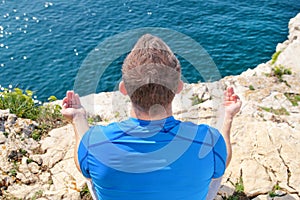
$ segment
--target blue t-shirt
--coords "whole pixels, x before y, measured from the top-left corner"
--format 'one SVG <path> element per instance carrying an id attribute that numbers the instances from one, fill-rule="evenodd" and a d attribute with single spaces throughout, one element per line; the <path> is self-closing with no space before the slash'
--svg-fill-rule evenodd
<path id="1" fill-rule="evenodd" d="M 125 121 L 110 124 L 107 126 L 95 126 L 89 129 L 82 139 L 79 146 L 78 153 L 78 158 L 81 170 L 84 176 L 92 179 L 95 189 L 100 200 L 166 200 L 170 199 L 175 200 L 205 200 L 211 179 L 221 177 L 225 171 L 227 154 L 224 140 L 218 130 L 206 125 L 199 125 L 189 122 L 182 122 L 175 119 L 172 116 L 165 119 L 153 121 L 148 121 L 131 118 Z"/>

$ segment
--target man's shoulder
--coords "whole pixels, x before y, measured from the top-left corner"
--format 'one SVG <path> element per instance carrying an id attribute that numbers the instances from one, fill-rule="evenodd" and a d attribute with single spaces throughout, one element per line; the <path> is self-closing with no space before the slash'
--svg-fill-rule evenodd
<path id="1" fill-rule="evenodd" d="M 194 131 L 198 132 L 197 133 L 195 137 L 195 141 L 200 141 L 201 143 L 204 141 L 209 141 L 209 143 L 216 143 L 217 140 L 222 136 L 218 129 L 211 126 L 207 124 L 196 124 L 192 122 L 188 121 L 182 121 L 181 123 L 182 129 Z"/>

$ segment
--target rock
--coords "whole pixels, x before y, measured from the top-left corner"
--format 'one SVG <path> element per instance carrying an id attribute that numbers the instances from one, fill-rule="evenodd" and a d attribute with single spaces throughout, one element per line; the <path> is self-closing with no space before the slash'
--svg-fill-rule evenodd
<path id="1" fill-rule="evenodd" d="M 26 199 L 23 197 L 26 197 L 31 194 L 32 198 L 34 194 L 34 193 L 40 190 L 40 186 L 38 185 L 23 185 L 15 184 L 13 185 L 8 187 L 7 192 L 14 197 L 18 199 Z"/>
<path id="2" fill-rule="evenodd" d="M 28 164 L 28 168 L 31 173 L 35 174 L 39 173 L 40 170 L 38 164 L 34 162 L 32 162 Z"/>
<path id="3" fill-rule="evenodd" d="M 0 131 L 0 144 L 4 144 L 5 143 L 7 138 L 6 137 L 3 133 L 4 132 L 1 133 Z"/>
<path id="4" fill-rule="evenodd" d="M 256 161 L 252 159 L 253 160 L 248 159 L 250 160 L 244 160 L 241 164 L 242 172 L 242 176 L 245 189 L 245 193 L 249 196 L 255 196 L 261 194 L 267 193 L 272 190 L 274 184 L 272 183 L 268 174 L 265 168 Z"/>
<path id="5" fill-rule="evenodd" d="M 36 162 L 40 167 L 43 163 L 43 160 L 41 155 L 30 155 L 30 160 L 31 158 L 33 162 Z"/>
<path id="6" fill-rule="evenodd" d="M 288 39 L 289 37 L 289 42 L 291 42 L 291 43 L 295 41 L 295 40 L 299 40 L 300 38 L 300 14 L 297 14 L 297 16 L 291 19 L 289 23 L 289 34 Z"/>
<path id="7" fill-rule="evenodd" d="M 233 183 L 231 183 L 227 181 L 228 182 L 223 182 L 223 183 L 220 187 L 218 192 L 218 196 L 219 195 L 223 197 L 227 197 L 227 198 L 232 195 L 233 195 L 233 194 L 235 190 L 234 186 L 231 184 Z"/>
<path id="8" fill-rule="evenodd" d="M 261 195 L 260 195 L 252 199 L 253 200 L 271 200 L 271 197 L 268 195 L 263 195 L 265 194 Z"/>
<path id="9" fill-rule="evenodd" d="M 47 152 L 44 154 L 40 155 L 43 161 L 43 166 L 48 166 L 46 167 L 51 168 L 57 163 L 63 159 L 66 153 L 66 149 L 73 149 L 74 135 L 73 130 L 71 125 L 67 126 L 52 130 L 53 131 L 49 132 L 49 137 L 45 138 L 41 143 L 41 148 L 43 152 Z"/>
<path id="10" fill-rule="evenodd" d="M 275 190 L 274 192 L 277 197 L 281 197 L 286 195 L 287 193 L 281 190 Z"/>
<path id="11" fill-rule="evenodd" d="M 50 185 L 54 184 L 53 183 L 53 181 L 51 177 L 51 173 L 47 172 L 41 172 L 43 173 L 39 174 L 39 181 L 41 181 L 41 183 L 46 184 L 46 183 Z"/>
<path id="12" fill-rule="evenodd" d="M 66 200 L 73 199 L 81 199 L 80 194 L 79 192 L 75 191 L 68 191 L 68 192 L 66 195 L 65 193 L 62 199 Z"/>
<path id="13" fill-rule="evenodd" d="M 10 113 L 9 114 L 9 109 L 5 109 L 7 110 L 0 110 L 0 118 L 3 118 L 7 117 Z"/>
<path id="14" fill-rule="evenodd" d="M 86 181 L 83 177 L 78 171 L 74 163 L 73 159 L 69 159 L 60 162 L 57 164 L 50 170 L 52 175 L 54 190 L 58 191 L 62 191 L 62 195 L 64 191 L 80 191 L 80 188 L 82 188 Z"/>

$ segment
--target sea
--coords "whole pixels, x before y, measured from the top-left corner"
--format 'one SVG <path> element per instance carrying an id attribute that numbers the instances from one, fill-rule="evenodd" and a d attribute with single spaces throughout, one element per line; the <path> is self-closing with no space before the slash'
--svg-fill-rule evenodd
<path id="1" fill-rule="evenodd" d="M 142 33 L 153 30 L 158 34 L 163 33 L 171 37 L 166 39 L 172 43 L 179 41 L 180 47 L 176 54 L 182 63 L 182 76 L 185 82 L 194 83 L 213 80 L 204 78 L 194 65 L 193 60 L 198 60 L 197 53 L 200 47 L 202 52 L 213 61 L 220 78 L 229 75 L 237 75 L 250 68 L 254 68 L 259 64 L 270 60 L 277 44 L 286 40 L 288 33 L 288 23 L 290 19 L 300 12 L 300 0 L 281 1 L 275 0 L 189 0 L 183 1 L 173 0 L 53 0 L 0 0 L 0 89 L 17 87 L 26 90 L 32 90 L 37 98 L 41 101 L 46 101 L 49 96 L 54 95 L 59 99 L 63 98 L 67 90 L 76 90 L 76 84 L 86 91 L 80 91 L 80 95 L 86 95 L 90 93 L 111 91 L 116 90 L 121 77 L 121 68 L 122 62 L 133 43 Z M 91 55 L 99 52 L 93 68 L 88 72 L 82 70 L 89 62 Z M 80 83 L 77 80 L 80 74 L 86 74 Z M 184 55 L 193 55 L 187 59 Z M 92 82 L 93 87 L 89 88 Z"/>

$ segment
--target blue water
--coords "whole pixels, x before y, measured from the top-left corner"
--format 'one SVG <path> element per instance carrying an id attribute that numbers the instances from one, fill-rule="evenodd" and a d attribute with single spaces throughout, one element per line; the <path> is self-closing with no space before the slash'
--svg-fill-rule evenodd
<path id="1" fill-rule="evenodd" d="M 54 0 L 48 1 L 37 0 L 9 1 L 1 0 L 0 6 L 0 85 L 6 87 L 10 85 L 35 91 L 39 99 L 44 100 L 51 95 L 55 95 L 59 98 L 63 97 L 66 91 L 73 88 L 74 80 L 81 65 L 87 55 L 106 39 L 119 33 L 130 30 L 143 27 L 161 27 L 177 31 L 190 37 L 199 43 L 209 54 L 216 64 L 222 76 L 239 74 L 249 68 L 253 68 L 259 64 L 268 61 L 273 53 L 277 44 L 286 40 L 288 32 L 288 21 L 300 11 L 300 0 L 294 0 L 286 1 L 268 0 L 255 1 L 247 0 L 242 1 L 234 0 L 221 1 L 217 0 L 208 1 L 196 0 L 192 1 L 156 0 L 137 1 L 95 0 Z M 97 92 L 113 90 L 120 78 L 121 58 L 116 60 L 105 72 L 97 87 Z M 201 82 L 201 77 L 188 68 L 188 64 L 183 60 L 183 74 L 188 82 Z"/>

